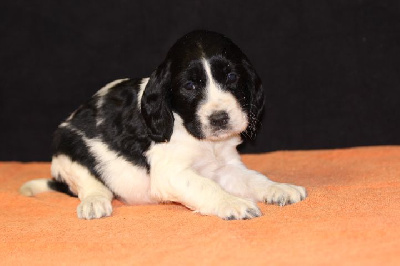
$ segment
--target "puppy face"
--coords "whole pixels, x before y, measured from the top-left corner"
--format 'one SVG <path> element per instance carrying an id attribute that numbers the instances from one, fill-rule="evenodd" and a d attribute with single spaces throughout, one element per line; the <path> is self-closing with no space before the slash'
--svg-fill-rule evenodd
<path id="1" fill-rule="evenodd" d="M 222 35 L 206 31 L 195 31 L 179 39 L 170 50 L 165 60 L 151 76 L 142 98 L 142 113 L 151 132 L 155 133 L 156 138 L 161 137 L 159 141 L 168 140 L 172 132 L 173 112 L 177 113 L 183 120 L 184 125 L 190 134 L 199 139 L 218 140 L 242 133 L 253 135 L 263 108 L 264 98 L 261 82 L 259 78 L 246 57 L 234 43 Z M 157 130 L 150 128 L 157 124 Z M 163 127 L 168 130 L 159 130 Z"/>
<path id="2" fill-rule="evenodd" d="M 202 58 L 194 61 L 181 75 L 181 79 L 176 82 L 172 88 L 172 109 L 183 118 L 184 124 L 187 129 L 191 134 L 200 139 L 207 139 L 216 140 L 243 132 L 247 127 L 249 123 L 249 102 L 245 100 L 250 98 L 249 92 L 241 83 L 239 79 L 239 69 L 234 69 L 234 63 L 219 57 L 211 58 Z"/>

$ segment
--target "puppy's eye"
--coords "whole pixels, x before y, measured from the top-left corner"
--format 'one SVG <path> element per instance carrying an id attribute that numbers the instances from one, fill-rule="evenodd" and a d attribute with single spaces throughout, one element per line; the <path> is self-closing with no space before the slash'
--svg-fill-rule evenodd
<path id="1" fill-rule="evenodd" d="M 236 73 L 231 72 L 231 74 L 230 72 L 227 76 L 227 83 L 232 83 L 236 81 L 237 80 L 237 76 Z"/>
<path id="2" fill-rule="evenodd" d="M 196 87 L 194 83 L 190 81 L 186 83 L 185 82 L 184 88 L 187 90 L 192 90 L 196 89 Z"/>

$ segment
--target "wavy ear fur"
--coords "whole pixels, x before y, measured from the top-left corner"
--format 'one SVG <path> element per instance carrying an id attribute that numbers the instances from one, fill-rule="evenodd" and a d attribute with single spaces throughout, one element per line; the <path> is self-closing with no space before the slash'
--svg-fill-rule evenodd
<path id="1" fill-rule="evenodd" d="M 256 132 L 260 125 L 264 108 L 265 100 L 264 90 L 262 84 L 260 77 L 258 75 L 252 66 L 247 60 L 243 60 L 243 64 L 249 76 L 249 80 L 247 85 L 251 94 L 249 113 L 249 125 L 246 131 L 246 135 L 252 138 L 255 136 Z"/>
<path id="2" fill-rule="evenodd" d="M 162 142 L 169 141 L 172 134 L 174 120 L 170 105 L 170 98 L 169 100 L 171 78 L 170 69 L 170 63 L 164 62 L 152 73 L 144 91 L 141 101 L 141 112 L 147 127 L 148 134 L 155 142 Z"/>

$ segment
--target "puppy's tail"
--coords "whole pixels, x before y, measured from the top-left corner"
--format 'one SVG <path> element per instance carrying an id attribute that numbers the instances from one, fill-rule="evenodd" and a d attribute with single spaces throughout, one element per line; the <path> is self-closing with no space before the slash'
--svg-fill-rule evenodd
<path id="1" fill-rule="evenodd" d="M 19 191 L 22 195 L 31 197 L 43 192 L 51 191 L 55 191 L 64 193 L 70 196 L 72 196 L 76 197 L 73 192 L 69 189 L 68 185 L 62 182 L 58 181 L 54 179 L 35 179 L 37 180 L 32 180 L 25 183 L 20 187 Z"/>

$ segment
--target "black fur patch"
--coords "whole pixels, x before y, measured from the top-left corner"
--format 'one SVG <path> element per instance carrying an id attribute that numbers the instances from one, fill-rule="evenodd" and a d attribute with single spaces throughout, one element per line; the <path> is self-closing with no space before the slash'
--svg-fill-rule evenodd
<path id="1" fill-rule="evenodd" d="M 72 197 L 77 197 L 77 195 L 76 195 L 70 190 L 68 185 L 63 182 L 58 181 L 54 179 L 50 180 L 47 183 L 48 186 L 51 190 L 59 192 L 64 193 Z"/>
<path id="2" fill-rule="evenodd" d="M 138 103 L 139 79 L 132 79 L 120 83 L 113 87 L 104 98 L 100 116 L 104 121 L 98 126 L 97 130 L 101 137 L 101 140 L 105 142 L 110 149 L 134 164 L 145 168 L 149 171 L 149 165 L 143 153 L 149 148 L 152 140 L 149 135 L 145 124 L 143 118 L 138 109 Z"/>
<path id="3" fill-rule="evenodd" d="M 103 182 L 99 174 L 95 169 L 97 163 L 93 155 L 89 152 L 88 148 L 85 143 L 81 136 L 72 130 L 68 128 L 64 127 L 60 127 L 54 132 L 53 145 L 53 156 L 56 156 L 62 154 L 66 155 L 71 158 L 72 161 L 76 161 L 88 168 L 92 175 L 96 177 Z M 62 180 L 57 177 L 53 177 L 60 181 Z"/>

